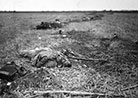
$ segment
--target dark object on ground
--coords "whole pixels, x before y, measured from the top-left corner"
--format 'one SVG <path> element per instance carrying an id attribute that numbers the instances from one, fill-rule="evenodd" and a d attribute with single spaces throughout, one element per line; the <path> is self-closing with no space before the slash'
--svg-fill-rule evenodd
<path id="1" fill-rule="evenodd" d="M 6 65 L 0 69 L 0 79 L 5 80 L 3 81 L 11 82 L 15 80 L 18 76 L 23 76 L 25 73 L 26 72 L 24 68 L 20 67 L 18 67 L 14 62 L 10 62 L 12 63 Z"/>
<path id="2" fill-rule="evenodd" d="M 96 15 L 95 15 L 91 17 L 90 16 L 90 20 L 94 20 L 92 21 L 97 20 L 101 20 L 103 16 L 104 18 L 104 15 L 102 14 L 98 14 Z"/>
<path id="3" fill-rule="evenodd" d="M 59 21 L 59 19 L 55 19 L 55 21 Z"/>
<path id="4" fill-rule="evenodd" d="M 97 14 L 93 15 L 89 15 L 81 17 L 74 17 L 66 20 L 68 24 L 69 23 L 76 22 L 77 23 L 82 22 L 93 21 L 98 20 L 102 20 L 102 19 L 104 16 L 104 14 Z"/>
<path id="5" fill-rule="evenodd" d="M 57 23 L 61 23 L 59 19 L 55 19 L 56 24 Z"/>
<path id="6" fill-rule="evenodd" d="M 9 81 L 11 81 L 9 82 L 14 81 L 16 73 L 17 73 L 17 70 L 15 66 L 12 65 L 8 66 L 9 65 L 2 67 L 0 70 L 0 79 Z"/>
<path id="7" fill-rule="evenodd" d="M 34 66 L 39 68 L 43 66 L 44 68 L 44 66 L 48 68 L 62 67 L 71 67 L 72 66 L 69 61 L 65 58 L 61 57 L 60 56 L 56 58 L 57 57 L 53 58 L 47 58 L 46 56 L 44 57 L 38 57 L 35 65 Z"/>
<path id="8" fill-rule="evenodd" d="M 57 22 L 40 22 L 42 23 L 38 25 L 37 24 L 36 29 L 53 29 L 62 28 L 62 24 Z"/>
<path id="9" fill-rule="evenodd" d="M 59 34 L 62 35 L 63 31 L 62 33 L 62 30 L 59 30 Z"/>
<path id="10" fill-rule="evenodd" d="M 137 41 L 135 43 L 138 47 L 138 41 Z"/>
<path id="11" fill-rule="evenodd" d="M 5 93 L 10 93 L 11 86 L 12 82 L 13 84 L 15 80 L 16 80 L 22 76 L 26 75 L 27 72 L 24 67 L 20 67 L 15 64 L 15 62 L 11 61 L 13 62 L 9 62 L 0 69 L 0 95 L 3 95 Z M 6 98 L 8 97 L 3 97 Z"/>

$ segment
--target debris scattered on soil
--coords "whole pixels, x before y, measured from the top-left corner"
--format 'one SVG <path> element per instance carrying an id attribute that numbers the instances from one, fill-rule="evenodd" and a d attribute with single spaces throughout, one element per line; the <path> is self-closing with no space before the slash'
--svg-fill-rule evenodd
<path id="1" fill-rule="evenodd" d="M 40 24 L 36 26 L 36 28 L 37 30 L 42 29 L 46 30 L 47 29 L 53 29 L 62 28 L 63 26 L 63 24 L 59 22 L 41 22 Z"/>
<path id="2" fill-rule="evenodd" d="M 9 63 L 0 69 L 0 86 L 1 84 L 0 89 L 0 96 L 4 94 L 5 93 L 10 93 L 10 89 L 12 89 L 14 82 L 15 81 L 18 79 L 21 79 L 19 78 L 25 76 L 27 72 L 24 67 L 21 67 L 17 66 L 14 62 L 10 62 L 12 63 Z"/>
<path id="3" fill-rule="evenodd" d="M 26 51 L 28 50 L 26 50 L 20 53 L 23 55 L 21 56 L 26 55 L 23 57 L 27 58 L 25 57 L 29 58 L 27 57 L 31 58 L 32 62 L 32 66 L 37 67 L 38 67 L 38 68 L 43 66 L 44 68 L 44 66 L 48 68 L 61 67 L 71 67 L 71 64 L 68 58 L 68 55 L 76 55 L 72 53 L 74 52 L 71 52 L 67 50 L 64 49 L 64 51 L 60 51 L 54 50 L 50 48 L 45 48 L 41 50 L 37 49 L 31 50 Z"/>
<path id="4" fill-rule="evenodd" d="M 109 36 L 100 37 L 96 35 L 90 30 L 85 31 L 80 31 L 74 30 L 65 32 L 66 36 L 63 36 L 63 25 L 72 22 L 83 22 L 88 21 L 101 20 L 104 14 L 92 14 L 79 17 L 73 17 L 66 22 L 60 22 L 60 19 L 57 19 L 53 22 L 40 22 L 42 23 L 35 28 L 40 30 L 34 31 L 24 32 L 22 36 L 18 38 L 20 42 L 21 46 L 18 50 L 16 59 L 13 59 L 15 63 L 9 63 L 5 66 L 0 69 L 0 97 L 5 98 L 77 98 L 113 98 L 133 98 L 131 96 L 137 97 L 138 85 L 137 81 L 138 69 L 137 67 L 138 63 L 138 43 L 122 37 L 116 34 Z M 56 29 L 58 28 L 62 28 L 62 30 L 58 29 L 60 37 L 50 35 L 49 31 L 43 31 L 40 29 Z M 7 51 L 10 55 L 14 58 L 12 52 Z M 6 48 L 10 50 L 10 47 Z M 10 78 L 13 76 L 12 80 Z M 22 39 L 27 38 L 24 40 Z"/>
<path id="5" fill-rule="evenodd" d="M 96 14 L 94 15 L 87 15 L 79 18 L 77 17 L 76 19 L 76 17 L 66 20 L 68 23 L 75 22 L 83 22 L 90 21 L 101 20 L 103 16 L 104 18 L 104 15 L 102 14 Z"/>
<path id="6" fill-rule="evenodd" d="M 11 63 L 6 65 L 0 69 L 0 79 L 5 80 L 3 81 L 11 82 L 15 80 L 16 80 L 17 77 L 22 76 L 25 74 L 25 68 L 21 67 L 19 67 L 13 62 Z"/>

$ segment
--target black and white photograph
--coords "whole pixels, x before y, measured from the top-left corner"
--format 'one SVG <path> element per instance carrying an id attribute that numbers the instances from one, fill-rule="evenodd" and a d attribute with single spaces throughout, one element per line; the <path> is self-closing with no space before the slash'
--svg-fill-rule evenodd
<path id="1" fill-rule="evenodd" d="M 138 0 L 0 0 L 0 98 L 138 98 Z"/>

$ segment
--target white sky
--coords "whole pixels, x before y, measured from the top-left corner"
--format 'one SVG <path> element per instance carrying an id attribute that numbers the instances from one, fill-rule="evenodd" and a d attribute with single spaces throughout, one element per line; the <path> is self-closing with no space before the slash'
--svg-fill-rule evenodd
<path id="1" fill-rule="evenodd" d="M 20 11 L 63 11 L 80 10 L 110 10 L 110 9 L 113 10 L 138 10 L 138 0 L 0 0 L 0 10 L 5 10 L 10 11 L 8 10 L 13 11 L 13 10 Z"/>

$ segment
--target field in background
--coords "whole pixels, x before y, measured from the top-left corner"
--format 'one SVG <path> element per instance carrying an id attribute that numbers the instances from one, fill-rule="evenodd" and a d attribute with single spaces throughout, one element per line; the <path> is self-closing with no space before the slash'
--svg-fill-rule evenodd
<path id="1" fill-rule="evenodd" d="M 126 87 L 138 84 L 138 50 L 137 52 L 138 46 L 136 43 L 138 40 L 138 13 L 130 13 L 98 12 L 93 12 L 89 13 L 83 12 L 85 13 L 0 13 L 0 66 L 2 66 L 5 62 L 18 59 L 18 49 L 32 49 L 38 47 L 50 47 L 58 49 L 63 48 L 69 48 L 74 51 L 86 57 L 91 58 L 113 58 L 107 62 L 95 62 L 83 61 L 82 63 L 86 64 L 89 68 L 93 68 L 101 74 L 108 74 L 112 76 L 117 78 L 121 85 Z M 59 29 L 39 30 L 33 29 L 42 22 L 52 22 L 56 20 L 54 19 L 59 19 L 61 22 L 66 23 L 64 27 Z M 63 33 L 67 35 L 67 38 L 60 38 L 58 35 L 58 30 L 63 30 Z M 95 17 L 96 14 L 102 17 L 95 19 L 93 18 L 91 21 L 83 20 L 84 17 Z M 111 41 L 111 39 L 114 34 L 118 35 L 120 39 L 115 40 Z M 135 51 L 132 53 L 127 51 Z"/>

